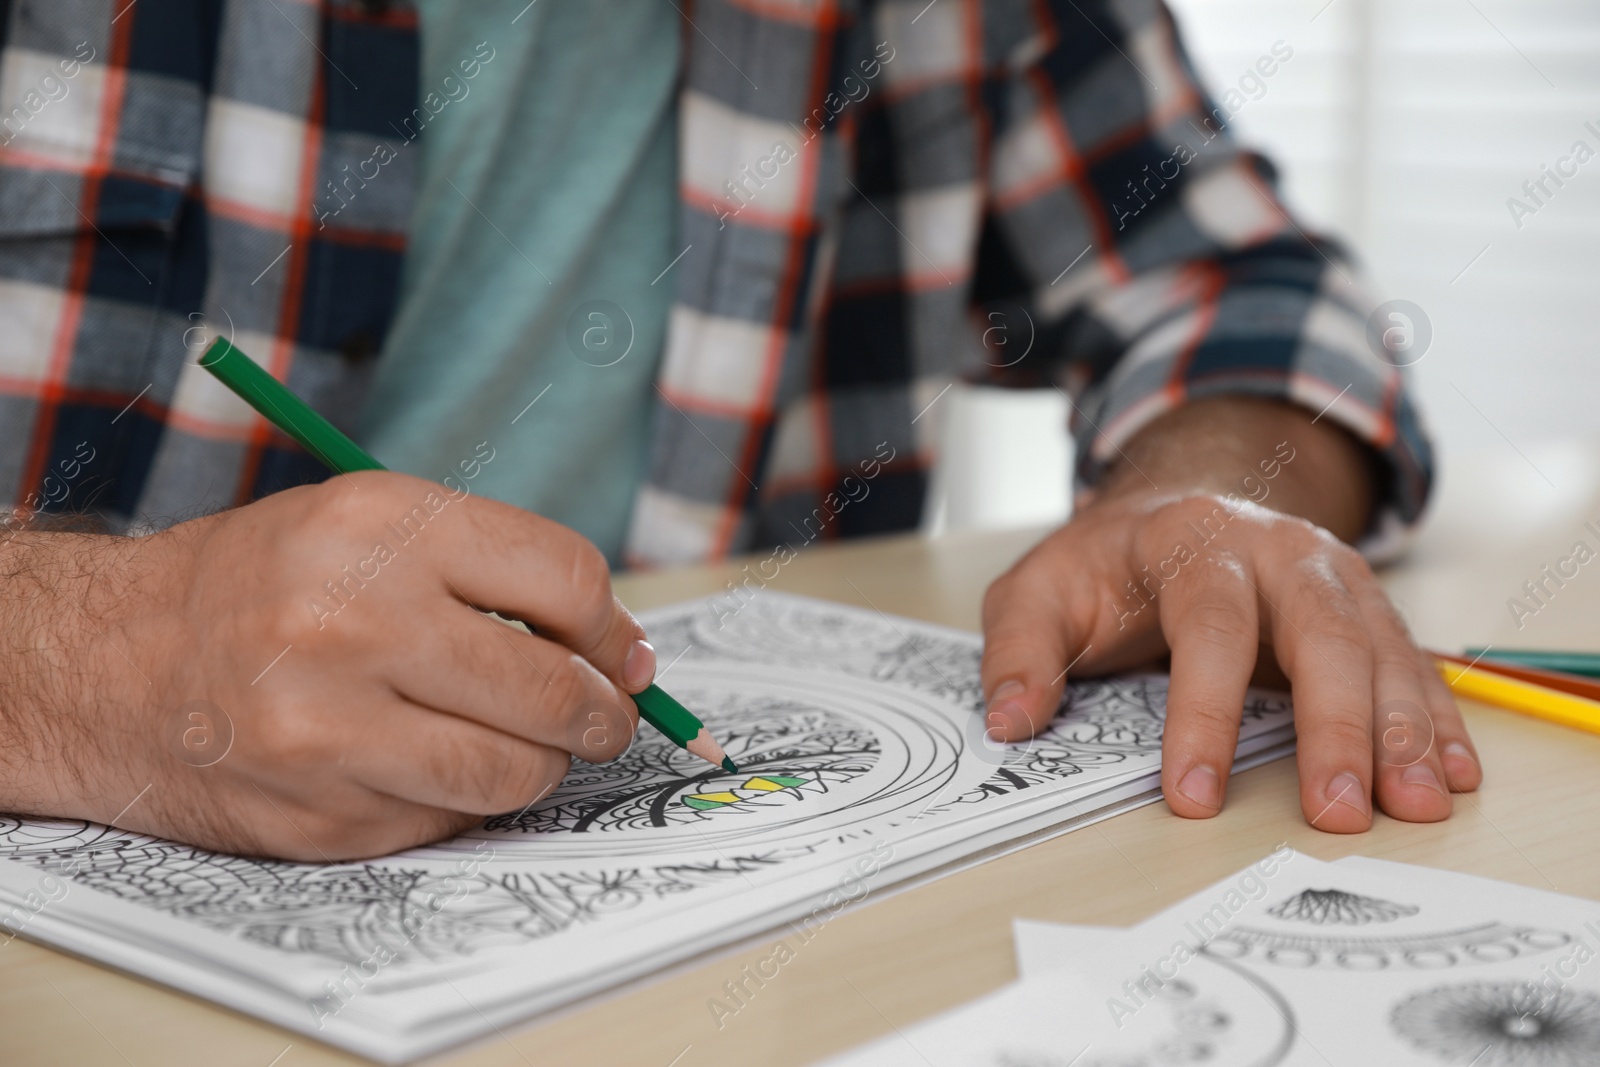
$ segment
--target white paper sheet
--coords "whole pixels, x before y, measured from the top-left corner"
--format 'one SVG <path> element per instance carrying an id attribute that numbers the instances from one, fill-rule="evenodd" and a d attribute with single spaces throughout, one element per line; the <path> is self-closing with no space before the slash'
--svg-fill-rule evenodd
<path id="1" fill-rule="evenodd" d="M 1019 977 L 1025 979 L 1053 972 L 1071 969 L 1076 961 L 1114 944 L 1127 931 L 1116 927 L 1051 923 L 1035 920 L 1013 919 L 1013 942 Z"/>
<path id="2" fill-rule="evenodd" d="M 1018 921 L 1015 936 L 1024 979 L 992 996 L 828 1062 L 836 1067 L 904 1064 L 922 1067 L 1098 1067 L 1203 1063 L 1229 1067 L 1369 1064 L 1399 1067 L 1588 1067 L 1600 1061 L 1600 904 L 1450 872 L 1355 857 L 1329 865 L 1301 855 L 1283 855 L 1238 873 L 1127 931 Z"/>
<path id="3" fill-rule="evenodd" d="M 579 763 L 557 793 L 523 813 L 492 818 L 462 838 L 361 864 L 303 865 L 230 857 L 86 823 L 0 819 L 0 899 L 12 905 L 19 933 L 146 976 L 380 1060 L 400 1063 L 765 931 L 806 939 L 848 904 L 913 878 L 930 876 L 1156 799 L 1166 679 L 1155 675 L 1072 685 L 1069 710 L 1033 743 L 999 748 L 983 743 L 976 635 L 764 590 L 732 611 L 729 598 L 684 604 L 642 616 L 664 666 L 661 683 L 705 720 L 742 769 L 736 776 L 710 767 L 646 729 L 621 759 L 600 767 Z M 1284 754 L 1294 743 L 1287 697 L 1251 692 L 1241 735 L 1241 766 Z"/>

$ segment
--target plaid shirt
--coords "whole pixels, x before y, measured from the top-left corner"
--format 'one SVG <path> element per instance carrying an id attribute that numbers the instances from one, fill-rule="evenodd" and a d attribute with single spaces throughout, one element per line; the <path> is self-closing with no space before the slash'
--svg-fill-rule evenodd
<path id="1" fill-rule="evenodd" d="M 1168 12 L 1155 0 L 702 0 L 686 8 L 680 156 L 681 244 L 646 481 L 639 489 L 628 544 L 634 563 L 690 562 L 764 545 L 915 528 L 921 518 L 942 394 L 954 377 L 1064 388 L 1073 398 L 1079 484 L 1089 485 L 1141 426 L 1191 397 L 1242 393 L 1287 400 L 1320 412 L 1370 444 L 1382 462 L 1386 527 L 1414 521 L 1429 489 L 1430 450 L 1396 369 L 1370 351 L 1365 322 L 1373 306 L 1335 245 L 1306 236 L 1277 201 L 1270 166 L 1217 134 L 1219 111 L 1197 84 Z M 419 136 L 435 110 L 419 86 L 416 16 L 403 3 L 333 0 L 0 0 L 0 494 L 26 509 L 94 511 L 115 528 L 147 528 L 326 475 L 192 362 L 208 329 L 225 333 L 339 424 L 350 424 L 394 309 Z M 333 217 L 326 208 L 356 173 L 360 191 Z M 379 143 L 388 147 L 380 178 L 367 172 Z"/>

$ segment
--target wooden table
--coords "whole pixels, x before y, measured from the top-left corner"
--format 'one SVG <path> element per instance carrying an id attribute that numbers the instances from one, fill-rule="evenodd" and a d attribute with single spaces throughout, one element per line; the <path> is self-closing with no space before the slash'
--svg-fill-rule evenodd
<path id="1" fill-rule="evenodd" d="M 1487 781 L 1479 794 L 1458 798 L 1455 817 L 1442 825 L 1412 826 L 1383 818 L 1366 836 L 1335 837 L 1308 828 L 1299 812 L 1292 760 L 1245 772 L 1230 788 L 1226 811 L 1209 822 L 1182 822 L 1157 804 L 905 892 L 877 894 L 831 921 L 736 1015 L 716 1025 L 707 1004 L 740 969 L 770 952 L 771 939 L 722 953 L 544 1022 L 507 1031 L 435 1062 L 454 1065 L 609 1064 L 655 1067 L 808 1063 L 991 991 L 1015 977 L 1009 926 L 1013 917 L 1100 924 L 1130 924 L 1265 854 L 1282 841 L 1325 860 L 1355 852 L 1471 872 L 1600 899 L 1600 738 L 1470 704 L 1465 710 L 1486 765 Z M 10 1064 L 296 1067 L 362 1062 L 225 1009 L 19 940 L 0 950 L 0 1061 Z M 1544 564 L 1569 551 L 1586 518 L 1600 519 L 1600 492 L 1588 486 L 1532 523 L 1512 529 L 1491 509 L 1478 507 L 1477 522 L 1448 522 L 1426 533 L 1409 562 L 1385 578 L 1420 639 L 1433 645 L 1497 642 L 1600 648 L 1599 573 L 1581 575 L 1518 633 L 1505 603 Z M 985 585 L 1040 535 L 1035 532 L 892 539 L 810 551 L 784 569 L 774 587 L 974 629 Z M 623 578 L 618 591 L 636 610 L 718 591 L 737 565 Z M 1480 487 L 1454 504 L 1471 518 Z"/>

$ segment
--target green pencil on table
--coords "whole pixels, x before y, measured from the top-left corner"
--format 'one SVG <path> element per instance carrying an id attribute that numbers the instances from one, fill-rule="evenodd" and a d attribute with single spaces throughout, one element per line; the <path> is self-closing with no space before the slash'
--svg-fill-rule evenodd
<path id="1" fill-rule="evenodd" d="M 198 363 L 286 435 L 291 437 L 336 473 L 386 469 L 383 465 L 227 340 L 218 337 Z M 738 769 L 699 719 L 658 686 L 653 684 L 633 697 L 641 717 L 678 746 L 733 774 Z"/>
<path id="2" fill-rule="evenodd" d="M 1600 654 L 1574 651 L 1563 651 L 1508 649 L 1491 646 L 1486 648 L 1478 647 L 1465 649 L 1465 656 L 1473 658 L 1481 657 L 1510 664 L 1589 677 L 1600 678 Z"/>

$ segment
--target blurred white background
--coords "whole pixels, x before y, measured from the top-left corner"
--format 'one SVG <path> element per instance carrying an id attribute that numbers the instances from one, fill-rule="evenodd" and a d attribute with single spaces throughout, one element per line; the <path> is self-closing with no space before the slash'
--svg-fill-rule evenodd
<path id="1" fill-rule="evenodd" d="M 1600 478 L 1600 369 L 1594 364 L 1600 266 L 1600 2 L 1576 0 L 1170 0 L 1192 55 L 1213 95 L 1220 95 L 1280 39 L 1295 52 L 1231 120 L 1238 138 L 1275 160 L 1288 201 L 1308 223 L 1347 241 L 1382 299 L 1406 299 L 1422 307 L 1433 325 L 1432 347 L 1413 370 L 1413 381 L 1440 453 L 1443 490 L 1435 508 L 1439 522 L 1483 512 L 1482 501 L 1452 500 L 1461 470 L 1494 463 L 1528 509 L 1502 508 L 1497 521 L 1530 522 Z M 952 530 L 1060 521 L 1067 509 L 1066 403 L 1056 394 L 1017 396 L 959 387 L 947 397 L 945 462 L 936 481 L 933 526 Z M 1569 156 L 1561 187 L 1547 177 L 1538 203 L 1522 189 Z M 1581 140 L 1596 156 L 1580 167 L 1570 153 Z M 1515 219 L 1507 203 L 1514 197 L 1534 211 Z"/>

